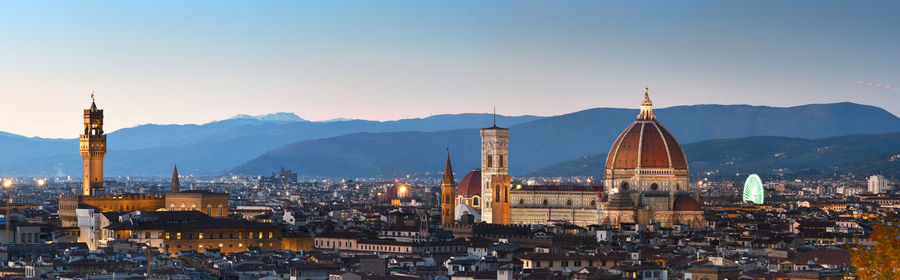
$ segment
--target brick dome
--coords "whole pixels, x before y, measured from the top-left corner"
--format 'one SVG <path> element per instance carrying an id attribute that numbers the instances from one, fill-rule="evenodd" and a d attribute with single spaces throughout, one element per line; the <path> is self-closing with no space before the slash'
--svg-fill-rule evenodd
<path id="1" fill-rule="evenodd" d="M 470 172 L 462 179 L 460 183 L 457 191 L 457 195 L 469 196 L 472 195 L 481 195 L 481 170 L 476 169 Z"/>
<path id="2" fill-rule="evenodd" d="M 688 169 L 687 161 L 681 146 L 668 130 L 658 122 L 652 112 L 652 105 L 646 92 L 641 107 L 641 112 L 638 116 L 637 120 L 624 130 L 618 137 L 610 149 L 606 163 L 606 169 L 662 168 Z"/>

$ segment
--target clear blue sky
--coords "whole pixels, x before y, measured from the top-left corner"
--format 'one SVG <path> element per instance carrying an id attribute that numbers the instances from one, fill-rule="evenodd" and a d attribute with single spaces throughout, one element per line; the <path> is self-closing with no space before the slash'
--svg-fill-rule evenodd
<path id="1" fill-rule="evenodd" d="M 257 114 L 286 111 L 314 121 L 342 117 L 382 120 L 466 112 L 488 112 L 496 104 L 498 113 L 552 115 L 596 107 L 637 107 L 644 84 L 649 85 L 655 105 L 662 107 L 706 103 L 784 106 L 845 101 L 876 105 L 900 115 L 900 92 L 874 84 L 900 85 L 900 1 L 485 1 L 178 1 L 0 1 L 0 89 L 5 117 L 0 118 L 0 131 L 43 137 L 74 137 L 80 132 L 80 110 L 89 106 L 89 92 L 95 89 L 99 106 L 106 110 L 108 131 L 144 123 L 202 123 L 242 113 Z M 873 82 L 871 86 L 855 84 L 853 80 Z"/>

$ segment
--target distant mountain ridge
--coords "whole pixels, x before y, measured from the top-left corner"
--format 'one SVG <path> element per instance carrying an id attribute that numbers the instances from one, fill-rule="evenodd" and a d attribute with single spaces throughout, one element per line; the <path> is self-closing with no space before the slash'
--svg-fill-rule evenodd
<path id="1" fill-rule="evenodd" d="M 741 178 L 751 173 L 757 173 L 764 177 L 807 178 L 827 177 L 834 175 L 854 175 L 863 177 L 874 174 L 881 174 L 891 178 L 900 178 L 900 132 L 882 134 L 841 136 L 813 140 L 787 137 L 761 136 L 732 139 L 710 140 L 683 145 L 688 159 L 692 177 L 708 177 L 716 179 Z M 545 167 L 525 175 L 531 177 L 556 177 L 589 176 L 599 178 L 603 176 L 607 154 L 599 154 L 574 159 Z"/>
<path id="2" fill-rule="evenodd" d="M 238 174 L 261 174 L 282 166 L 293 168 L 305 176 L 352 176 L 393 176 L 400 174 L 432 174 L 441 170 L 443 147 L 449 147 L 463 152 L 450 152 L 455 165 L 463 171 L 479 167 L 479 142 L 477 129 L 465 129 L 449 133 L 445 131 L 416 134 L 401 133 L 355 134 L 311 141 L 300 141 L 268 152 L 234 169 Z M 900 131 L 900 119 L 881 108 L 851 103 L 815 104 L 783 108 L 762 106 L 734 105 L 707 105 L 679 106 L 654 110 L 660 122 L 670 130 L 682 144 L 713 139 L 725 139 L 758 136 L 774 136 L 812 139 L 855 134 L 874 134 Z M 638 110 L 631 109 L 597 108 L 526 122 L 510 127 L 510 172 L 514 175 L 523 175 L 538 169 L 573 158 L 606 153 L 614 140 L 636 117 Z M 398 158 L 409 159 L 410 163 L 398 163 L 393 160 Z M 355 155 L 344 155 L 353 151 Z"/>
<path id="3" fill-rule="evenodd" d="M 109 133 L 105 169 L 106 175 L 167 175 L 175 163 L 183 174 L 212 175 L 233 172 L 252 175 L 266 174 L 282 166 L 294 169 L 307 176 L 369 176 L 436 172 L 441 171 L 445 149 L 450 146 L 455 165 L 462 171 L 478 166 L 479 148 L 478 129 L 491 124 L 492 114 L 454 114 L 393 121 L 350 120 L 329 122 L 277 121 L 294 118 L 282 115 L 275 121 L 265 117 L 235 118 L 198 125 L 142 125 Z M 654 110 L 659 119 L 682 143 L 754 136 L 779 136 L 812 139 L 853 134 L 873 134 L 900 131 L 900 119 L 877 107 L 848 103 L 805 105 L 785 108 L 741 105 L 707 105 L 679 106 Z M 513 117 L 497 116 L 498 125 L 511 128 L 510 168 L 516 176 L 577 157 L 606 153 L 614 138 L 638 115 L 635 109 L 597 108 L 551 117 L 523 116 Z M 76 139 L 54 139 L 32 138 L 0 133 L 0 176 L 57 175 L 78 175 L 82 170 Z M 107 112 L 107 118 L 115 117 L 114 112 Z"/>
<path id="4" fill-rule="evenodd" d="M 184 174 L 210 175 L 223 173 L 269 150 L 297 141 L 332 137 L 361 132 L 424 131 L 480 127 L 490 123 L 493 115 L 489 114 L 467 113 L 450 115 L 437 115 L 424 118 L 383 121 L 354 120 L 329 122 L 283 121 L 294 118 L 283 114 L 273 114 L 254 117 L 239 117 L 204 124 L 168 125 L 149 124 L 117 130 L 108 134 L 108 151 L 106 156 L 105 175 L 160 175 L 170 173 L 173 165 L 177 163 Z M 82 171 L 77 139 L 55 139 L 31 138 L 5 133 L 0 135 L 0 172 L 0 176 L 47 176 L 78 175 Z M 542 118 L 537 116 L 507 116 L 497 115 L 498 122 L 511 125 Z M 107 119 L 115 115 L 107 112 Z"/>
<path id="5" fill-rule="evenodd" d="M 244 114 L 239 114 L 231 118 L 233 119 L 250 119 L 264 121 L 292 122 L 293 121 L 307 122 L 307 120 L 301 118 L 293 113 L 281 112 L 269 114 L 261 115 L 257 115 L 253 116 Z"/>

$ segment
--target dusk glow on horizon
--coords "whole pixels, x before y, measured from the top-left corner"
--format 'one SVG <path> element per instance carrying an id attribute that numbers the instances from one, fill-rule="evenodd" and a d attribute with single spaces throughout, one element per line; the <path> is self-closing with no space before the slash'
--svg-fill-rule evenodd
<path id="1" fill-rule="evenodd" d="M 89 1 L 12 1 L 0 3 L 0 62 L 0 89 L 6 101 L 0 131 L 32 137 L 76 138 L 82 110 L 90 106 L 90 92 L 95 91 L 97 104 L 106 111 L 108 132 L 141 124 L 193 124 L 225 119 L 238 114 L 256 115 L 287 111 L 314 122 L 338 118 L 391 120 L 460 113 L 488 113 L 495 105 L 498 114 L 551 116 L 596 107 L 636 108 L 645 85 L 651 87 L 656 108 L 696 104 L 738 104 L 790 106 L 814 103 L 851 102 L 876 106 L 900 116 L 900 52 L 900 22 L 896 16 L 900 3 L 893 1 L 865 2 L 821 1 L 714 2 L 494 1 L 421 2 L 417 1 L 242 1 Z"/>

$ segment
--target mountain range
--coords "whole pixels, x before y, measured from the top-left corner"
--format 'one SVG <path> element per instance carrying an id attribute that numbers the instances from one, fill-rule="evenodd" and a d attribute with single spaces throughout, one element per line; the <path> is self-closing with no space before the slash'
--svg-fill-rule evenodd
<path id="1" fill-rule="evenodd" d="M 107 151 L 104 168 L 106 175 L 160 175 L 170 173 L 175 163 L 184 174 L 208 175 L 221 174 L 265 152 L 296 141 L 325 138 L 361 132 L 422 131 L 436 131 L 448 129 L 469 128 L 491 123 L 493 115 L 472 113 L 449 115 L 436 115 L 424 118 L 383 121 L 353 120 L 316 122 L 305 121 L 296 116 L 290 117 L 283 113 L 273 119 L 272 115 L 252 117 L 239 115 L 234 118 L 202 124 L 174 125 L 149 124 L 117 130 L 107 135 Z M 0 151 L 4 156 L 0 158 L 0 176 L 53 176 L 76 175 L 81 174 L 81 163 L 77 139 L 59 139 L 29 138 L 3 132 L 0 136 Z M 515 124 L 540 119 L 536 116 L 499 116 L 495 117 L 498 123 Z M 114 117 L 115 113 L 107 111 L 106 118 Z"/>
<path id="2" fill-rule="evenodd" d="M 142 125 L 109 133 L 105 170 L 107 175 L 161 175 L 169 173 L 175 163 L 184 174 L 211 175 L 231 173 L 252 175 L 267 174 L 280 167 L 292 168 L 303 176 L 390 177 L 406 174 L 433 174 L 442 170 L 445 151 L 448 147 L 458 172 L 477 167 L 480 145 L 478 128 L 489 126 L 493 120 L 491 114 L 458 114 L 392 121 L 342 120 L 310 122 L 288 112 L 260 116 L 240 115 L 230 119 L 199 125 Z M 858 134 L 876 134 L 900 131 L 900 119 L 878 107 L 849 103 L 805 105 L 785 108 L 741 105 L 697 105 L 654 109 L 659 120 L 683 143 L 758 136 L 773 136 L 812 139 Z M 508 117 L 497 115 L 497 125 L 511 128 L 510 145 L 510 164 L 513 175 L 521 175 L 574 158 L 606 153 L 614 138 L 638 115 L 635 109 L 596 108 L 563 115 L 547 117 L 529 116 Z M 56 139 L 30 138 L 0 132 L 0 175 L 78 175 L 81 170 L 77 139 Z M 106 112 L 106 118 L 115 117 L 115 112 Z"/>
<path id="3" fill-rule="evenodd" d="M 873 174 L 881 174 L 891 178 L 900 178 L 900 132 L 882 134 L 842 136 L 811 140 L 798 138 L 766 136 L 711 140 L 683 145 L 692 174 L 709 178 L 720 179 L 755 173 L 765 177 L 811 178 L 826 177 L 836 174 L 866 176 Z M 558 177 L 587 176 L 602 177 L 604 170 L 607 153 L 581 157 L 542 168 L 526 175 L 532 177 Z"/>
<path id="4" fill-rule="evenodd" d="M 451 131 L 372 133 L 354 134 L 325 139 L 296 142 L 268 152 L 236 168 L 233 172 L 243 174 L 258 174 L 283 166 L 299 170 L 301 174 L 315 174 L 323 176 L 379 176 L 390 177 L 408 174 L 434 174 L 442 169 L 444 148 L 449 147 L 457 172 L 479 167 L 480 142 L 477 128 Z M 806 105 L 786 108 L 738 105 L 707 105 L 679 106 L 654 110 L 657 117 L 676 137 L 682 144 L 714 139 L 729 139 L 758 136 L 774 136 L 813 139 L 845 135 L 883 133 L 900 131 L 900 119 L 880 108 L 850 103 Z M 606 108 L 596 108 L 558 116 L 544 118 L 510 126 L 510 172 L 514 175 L 523 175 L 546 166 L 580 157 L 605 153 L 622 130 L 635 120 L 638 110 Z"/>

